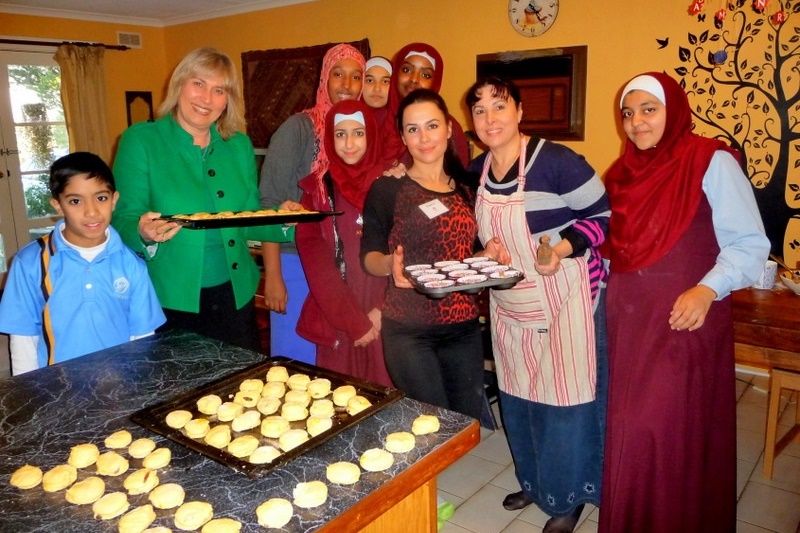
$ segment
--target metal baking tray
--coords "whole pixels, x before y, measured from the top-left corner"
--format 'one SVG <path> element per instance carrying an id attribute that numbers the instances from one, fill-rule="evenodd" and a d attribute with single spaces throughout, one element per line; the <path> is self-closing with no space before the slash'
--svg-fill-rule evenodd
<path id="1" fill-rule="evenodd" d="M 404 397 L 404 391 L 386 387 L 284 357 L 273 357 L 266 361 L 242 370 L 216 381 L 158 404 L 143 408 L 131 415 L 131 420 L 140 425 L 204 455 L 252 478 L 256 478 L 277 467 L 290 461 L 316 447 L 334 436 Z M 238 458 L 223 449 L 218 449 L 205 443 L 202 439 L 194 439 L 185 435 L 182 430 L 169 427 L 165 421 L 166 415 L 174 410 L 183 409 L 191 412 L 196 418 L 207 418 L 213 425 L 217 425 L 215 415 L 205 415 L 198 412 L 196 401 L 207 394 L 216 394 L 228 402 L 238 390 L 241 382 L 249 378 L 258 378 L 263 381 L 269 369 L 274 366 L 284 366 L 290 375 L 297 373 L 307 374 L 311 379 L 326 378 L 331 381 L 331 389 L 344 385 L 353 385 L 358 393 L 366 398 L 373 404 L 363 411 L 352 416 L 347 414 L 342 408 L 337 407 L 333 419 L 333 427 L 291 450 L 284 452 L 269 464 L 252 464 L 245 458 Z M 233 438 L 248 434 L 258 437 L 261 445 L 271 445 L 278 448 L 277 440 L 260 435 L 260 426 L 248 431 L 231 433 Z M 292 429 L 305 427 L 305 420 L 289 423 Z M 326 398 L 331 399 L 331 393 Z"/>
<path id="2" fill-rule="evenodd" d="M 340 211 L 324 211 L 322 212 L 304 212 L 257 216 L 224 216 L 217 218 L 207 218 L 196 220 L 191 220 L 182 217 L 192 215 L 162 215 L 159 219 L 177 223 L 188 229 L 213 229 L 233 227 L 244 227 L 321 221 L 325 217 L 344 214 Z M 218 216 L 218 213 L 209 213 L 210 216 Z"/>
<path id="3" fill-rule="evenodd" d="M 511 269 L 521 273 L 516 276 L 511 276 L 503 278 L 492 278 L 487 276 L 487 280 L 482 282 L 467 284 L 460 284 L 453 278 L 454 284 L 448 287 L 439 287 L 435 288 L 427 287 L 422 283 L 406 269 L 403 270 L 404 275 L 409 279 L 413 287 L 419 292 L 433 299 L 441 299 L 454 292 L 462 292 L 468 294 L 477 294 L 486 288 L 498 290 L 508 289 L 514 286 L 520 281 L 524 279 L 524 273 L 517 269 L 511 268 Z M 436 270 L 441 274 L 445 275 L 447 279 L 451 279 L 448 272 L 432 266 L 430 270 Z"/>

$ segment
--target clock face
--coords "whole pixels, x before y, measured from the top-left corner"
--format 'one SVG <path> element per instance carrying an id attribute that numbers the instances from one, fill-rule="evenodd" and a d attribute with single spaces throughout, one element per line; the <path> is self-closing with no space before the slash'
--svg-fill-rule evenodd
<path id="1" fill-rule="evenodd" d="M 525 36 L 535 36 L 540 35 L 549 30 L 555 20 L 558 13 L 559 0 L 509 0 L 508 9 L 509 20 L 516 31 Z"/>

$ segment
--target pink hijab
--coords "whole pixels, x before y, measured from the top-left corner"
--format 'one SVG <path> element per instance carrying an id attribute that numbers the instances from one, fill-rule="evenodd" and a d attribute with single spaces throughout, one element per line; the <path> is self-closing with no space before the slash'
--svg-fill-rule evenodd
<path id="1" fill-rule="evenodd" d="M 321 176 L 328 170 L 328 158 L 323 140 L 325 131 L 325 119 L 328 112 L 333 105 L 327 88 L 330 72 L 337 63 L 345 59 L 353 59 L 357 61 L 363 70 L 365 66 L 365 59 L 359 51 L 350 45 L 342 43 L 332 47 L 324 56 L 320 76 L 320 80 L 316 95 L 315 105 L 303 111 L 311 119 L 314 129 L 315 143 L 318 148 L 318 152 L 309 172 Z"/>

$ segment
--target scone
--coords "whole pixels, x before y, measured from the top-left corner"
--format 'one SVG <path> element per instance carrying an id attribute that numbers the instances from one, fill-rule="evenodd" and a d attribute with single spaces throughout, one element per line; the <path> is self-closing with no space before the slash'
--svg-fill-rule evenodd
<path id="1" fill-rule="evenodd" d="M 311 397 L 315 399 L 323 398 L 328 395 L 331 391 L 331 383 L 329 379 L 323 378 L 318 378 L 313 380 L 308 383 L 307 390 Z"/>
<path id="2" fill-rule="evenodd" d="M 243 382 L 240 384 L 239 391 L 253 391 L 260 395 L 264 385 L 264 382 L 260 379 L 254 378 L 243 380 Z"/>
<path id="3" fill-rule="evenodd" d="M 236 393 L 234 397 L 233 402 L 241 405 L 246 408 L 250 408 L 255 407 L 257 403 L 260 398 L 260 391 L 241 391 L 241 390 Z"/>
<path id="4" fill-rule="evenodd" d="M 362 455 L 359 460 L 361 467 L 370 472 L 376 472 L 385 470 L 391 467 L 394 461 L 393 455 L 389 452 L 380 448 L 373 448 L 365 451 Z"/>
<path id="5" fill-rule="evenodd" d="M 122 448 L 126 447 L 130 444 L 132 440 L 132 436 L 130 432 L 126 430 L 120 430 L 108 436 L 105 440 L 104 443 L 107 448 L 114 449 Z"/>
<path id="6" fill-rule="evenodd" d="M 208 420 L 203 418 L 197 418 L 191 420 L 184 426 L 183 430 L 188 437 L 196 439 L 202 438 L 206 436 L 210 429 L 210 424 Z"/>
<path id="7" fill-rule="evenodd" d="M 255 410 L 251 410 L 245 412 L 234 418 L 231 422 L 231 430 L 239 432 L 249 430 L 259 426 L 261 422 L 261 413 Z"/>
<path id="8" fill-rule="evenodd" d="M 41 483 L 43 474 L 41 469 L 38 467 L 30 465 L 25 465 L 15 471 L 12 475 L 10 481 L 11 485 L 21 489 L 29 489 L 39 485 Z"/>
<path id="9" fill-rule="evenodd" d="M 171 462 L 171 450 L 165 447 L 161 447 L 154 450 L 142 461 L 142 465 L 147 468 L 154 469 L 164 468 Z"/>
<path id="10" fill-rule="evenodd" d="M 310 394 L 305 390 L 293 390 L 295 389 L 287 391 L 284 397 L 284 401 L 288 403 L 289 402 L 299 403 L 305 406 L 308 406 L 311 400 Z"/>
<path id="11" fill-rule="evenodd" d="M 105 493 L 105 483 L 100 477 L 94 476 L 90 476 L 74 484 L 66 490 L 66 500 L 70 503 L 79 505 L 93 503 L 97 501 Z"/>
<path id="12" fill-rule="evenodd" d="M 175 526 L 179 529 L 187 531 L 194 531 L 198 529 L 213 518 L 213 509 L 212 505 L 206 502 L 196 501 L 191 501 L 183 504 L 176 510 L 174 518 Z"/>
<path id="13" fill-rule="evenodd" d="M 206 523 L 202 528 L 201 533 L 238 533 L 241 531 L 242 525 L 239 521 L 229 518 L 221 518 L 217 519 L 214 519 Z"/>
<path id="14" fill-rule="evenodd" d="M 346 407 L 349 400 L 357 394 L 355 387 L 351 385 L 344 385 L 336 388 L 333 392 L 333 401 L 336 406 L 342 407 Z"/>
<path id="15" fill-rule="evenodd" d="M 126 512 L 129 508 L 129 504 L 126 493 L 120 492 L 113 492 L 104 495 L 92 505 L 92 511 L 95 519 L 102 520 L 107 520 L 115 518 Z"/>
<path id="16" fill-rule="evenodd" d="M 100 455 L 96 462 L 97 473 L 106 476 L 117 476 L 127 472 L 129 465 L 129 461 L 118 453 L 112 450 L 104 453 Z"/>
<path id="17" fill-rule="evenodd" d="M 265 528 L 281 528 L 288 523 L 293 515 L 293 508 L 291 502 L 282 498 L 273 498 L 263 503 L 257 507 L 256 512 L 258 519 L 258 523 Z"/>
<path id="18" fill-rule="evenodd" d="M 299 507 L 304 508 L 312 508 L 323 504 L 327 499 L 327 486 L 321 481 L 312 481 L 308 482 L 302 482 L 297 484 L 293 491 L 294 504 Z"/>
<path id="19" fill-rule="evenodd" d="M 268 416 L 262 421 L 260 430 L 263 435 L 269 438 L 279 438 L 281 434 L 282 434 L 290 429 L 289 421 L 281 416 L 275 415 L 271 416 Z"/>
<path id="20" fill-rule="evenodd" d="M 353 416 L 363 411 L 372 405 L 370 401 L 365 397 L 360 395 L 356 395 L 349 399 L 346 407 L 346 411 L 349 415 Z"/>
<path id="21" fill-rule="evenodd" d="M 286 402 L 282 405 L 281 412 L 281 416 L 290 422 L 304 420 L 308 415 L 308 410 L 304 404 L 296 402 Z"/>
<path id="22" fill-rule="evenodd" d="M 412 422 L 412 433 L 416 435 L 422 435 L 437 432 L 440 428 L 439 419 L 433 415 L 420 415 Z"/>
<path id="23" fill-rule="evenodd" d="M 251 435 L 244 435 L 239 437 L 238 437 L 230 442 L 227 447 L 227 451 L 236 457 L 242 458 L 244 457 L 248 457 L 259 447 L 259 440 L 255 437 Z"/>
<path id="24" fill-rule="evenodd" d="M 273 414 L 279 410 L 281 406 L 281 399 L 267 396 L 263 396 L 259 401 L 256 406 L 257 410 L 264 415 L 269 415 Z"/>
<path id="25" fill-rule="evenodd" d="M 415 447 L 415 438 L 413 434 L 408 432 L 395 432 L 397 433 L 392 433 L 387 436 L 385 446 L 388 451 L 395 453 L 404 453 L 409 451 Z"/>
<path id="26" fill-rule="evenodd" d="M 361 471 L 357 465 L 349 462 L 337 462 L 329 465 L 326 469 L 326 476 L 329 481 L 336 484 L 347 485 L 356 483 L 359 480 Z"/>
<path id="27" fill-rule="evenodd" d="M 332 417 L 335 413 L 335 408 L 332 400 L 325 399 L 318 399 L 313 402 L 309 408 L 309 414 L 312 416 L 317 416 Z"/>
<path id="28" fill-rule="evenodd" d="M 216 414 L 218 410 L 222 403 L 221 399 L 218 395 L 212 394 L 201 397 L 197 402 L 197 407 L 199 412 L 203 414 L 210 415 Z"/>
<path id="29" fill-rule="evenodd" d="M 286 387 L 284 382 L 280 381 L 271 381 L 266 383 L 261 392 L 261 397 L 267 397 L 279 399 L 285 395 Z"/>
<path id="30" fill-rule="evenodd" d="M 281 434 L 278 440 L 280 448 L 284 451 L 289 451 L 309 440 L 309 433 L 302 429 L 291 429 Z"/>
<path id="31" fill-rule="evenodd" d="M 333 422 L 330 417 L 322 416 L 310 416 L 306 421 L 306 427 L 310 436 L 316 436 L 331 428 L 333 426 Z"/>
<path id="32" fill-rule="evenodd" d="M 155 508 L 162 509 L 171 509 L 183 504 L 185 496 L 185 491 L 179 484 L 173 483 L 167 483 L 156 487 L 149 493 L 149 500 Z"/>
<path id="33" fill-rule="evenodd" d="M 100 454 L 98 447 L 92 443 L 83 443 L 75 446 L 71 448 L 69 457 L 67 463 L 77 468 L 84 468 L 95 463 Z"/>
<path id="34" fill-rule="evenodd" d="M 68 487 L 77 480 L 77 470 L 74 466 L 65 464 L 63 465 L 59 465 L 44 473 L 42 480 L 42 486 L 45 491 L 50 492 L 54 492 L 62 490 Z"/>
<path id="35" fill-rule="evenodd" d="M 119 533 L 140 533 L 154 522 L 156 518 L 155 512 L 151 504 L 145 504 L 130 511 L 121 517 L 118 524 L 118 529 Z"/>
<path id="36" fill-rule="evenodd" d="M 219 421 L 224 422 L 228 422 L 233 420 L 237 416 L 244 412 L 244 408 L 242 404 L 237 403 L 233 402 L 226 402 L 221 405 L 217 411 L 217 417 Z"/>
<path id="37" fill-rule="evenodd" d="M 230 427 L 224 423 L 211 428 L 204 438 L 205 443 L 213 447 L 220 449 L 224 448 L 231 442 L 231 434 Z"/>
<path id="38" fill-rule="evenodd" d="M 281 451 L 269 445 L 259 446 L 249 457 L 248 461 L 253 464 L 264 464 L 269 463 L 281 455 Z"/>
<path id="39" fill-rule="evenodd" d="M 159 479 L 156 472 L 148 468 L 143 468 L 133 472 L 125 478 L 123 485 L 130 495 L 135 495 L 148 493 L 159 484 Z"/>
<path id="40" fill-rule="evenodd" d="M 283 366 L 272 366 L 268 371 L 266 378 L 266 382 L 286 382 L 289 378 L 288 374 L 288 370 Z"/>
<path id="41" fill-rule="evenodd" d="M 130 444 L 128 452 L 131 457 L 140 459 L 145 457 L 155 449 L 156 443 L 152 439 L 146 438 L 140 438 Z"/>
<path id="42" fill-rule="evenodd" d="M 191 412 L 186 410 L 176 410 L 169 412 L 165 419 L 166 424 L 170 427 L 176 429 L 180 429 L 184 427 L 187 422 L 191 420 L 193 416 Z"/>
<path id="43" fill-rule="evenodd" d="M 293 390 L 307 390 L 307 387 L 310 381 L 310 377 L 306 374 L 301 373 L 297 373 L 290 376 L 286 383 L 289 388 Z"/>

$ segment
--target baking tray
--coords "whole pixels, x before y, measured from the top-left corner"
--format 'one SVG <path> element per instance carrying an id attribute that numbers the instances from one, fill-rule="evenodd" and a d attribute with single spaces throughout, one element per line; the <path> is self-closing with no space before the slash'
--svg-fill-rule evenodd
<path id="1" fill-rule="evenodd" d="M 509 268 L 520 274 L 502 278 L 492 278 L 487 274 L 487 281 L 467 284 L 460 284 L 454 279 L 449 276 L 449 272 L 445 271 L 438 267 L 432 266 L 428 270 L 436 270 L 437 273 L 445 275 L 445 279 L 451 279 L 455 282 L 452 286 L 435 288 L 427 287 L 422 283 L 407 269 L 403 270 L 404 275 L 409 279 L 413 287 L 419 292 L 433 299 L 440 299 L 454 292 L 462 292 L 468 294 L 477 294 L 486 288 L 491 288 L 497 290 L 501 290 L 508 289 L 516 285 L 520 281 L 524 279 L 524 273 L 517 269 Z"/>
<path id="2" fill-rule="evenodd" d="M 288 358 L 277 356 L 256 365 L 249 367 L 216 381 L 158 404 L 143 408 L 131 415 L 131 420 L 140 425 L 204 455 L 252 478 L 256 478 L 277 467 L 290 461 L 316 447 L 334 436 L 404 397 L 404 391 L 386 387 Z M 205 443 L 202 439 L 194 439 L 185 435 L 182 430 L 172 428 L 166 424 L 165 417 L 171 411 L 181 409 L 189 411 L 197 418 L 207 418 L 212 426 L 220 424 L 214 415 L 199 414 L 196 403 L 198 399 L 208 394 L 218 394 L 224 401 L 230 401 L 244 379 L 257 378 L 263 380 L 272 366 L 284 366 L 290 375 L 297 373 L 307 374 L 311 379 L 326 378 L 330 380 L 332 390 L 342 385 L 353 385 L 358 394 L 367 398 L 373 405 L 352 416 L 337 406 L 333 420 L 333 427 L 291 450 L 284 452 L 269 464 L 252 464 L 245 458 L 238 458 L 223 449 L 218 449 Z M 232 431 L 232 439 L 249 433 L 258 438 L 261 445 L 271 445 L 278 448 L 277 440 L 260 435 L 260 426 L 248 431 L 240 432 Z M 290 423 L 291 428 L 305 428 L 305 420 Z M 331 399 L 331 393 L 326 398 Z"/>
<path id="3" fill-rule="evenodd" d="M 213 229 L 233 227 L 244 227 L 320 221 L 325 217 L 344 214 L 340 211 L 320 211 L 316 212 L 304 212 L 257 216 L 231 216 L 216 218 L 207 218 L 196 220 L 190 220 L 182 217 L 191 215 L 164 215 L 158 218 L 171 222 L 175 222 L 188 229 Z M 217 216 L 219 213 L 208 213 L 212 216 Z"/>

